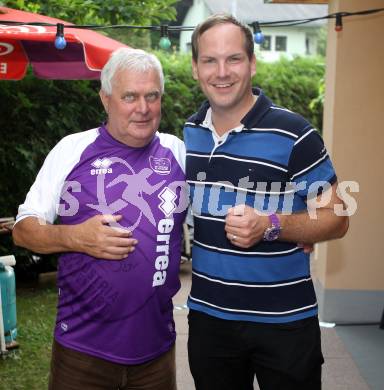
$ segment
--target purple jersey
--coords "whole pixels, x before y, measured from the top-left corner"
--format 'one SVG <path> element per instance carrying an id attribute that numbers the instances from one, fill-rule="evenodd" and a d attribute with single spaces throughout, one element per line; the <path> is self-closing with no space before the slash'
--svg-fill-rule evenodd
<path id="1" fill-rule="evenodd" d="M 183 142 L 171 135 L 157 133 L 149 145 L 142 148 L 131 148 L 115 140 L 104 127 L 66 136 L 52 149 L 28 194 L 25 203 L 19 207 L 18 221 L 28 216 L 36 216 L 52 223 L 58 215 L 61 224 L 78 224 L 97 214 L 123 215 L 122 220 L 113 225 L 131 230 L 138 241 L 135 251 L 125 259 L 116 261 L 99 259 L 80 253 L 65 253 L 59 258 L 58 278 L 59 296 L 55 335 L 56 340 L 66 347 L 118 363 L 127 364 L 138 364 L 154 358 L 167 351 L 175 341 L 172 298 L 181 286 L 178 277 L 182 229 L 186 203 L 184 165 L 185 151 Z"/>

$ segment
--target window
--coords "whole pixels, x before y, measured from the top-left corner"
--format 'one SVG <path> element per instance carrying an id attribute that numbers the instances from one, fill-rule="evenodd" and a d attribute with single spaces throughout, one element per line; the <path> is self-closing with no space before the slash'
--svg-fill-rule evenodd
<path id="1" fill-rule="evenodd" d="M 276 36 L 275 46 L 275 50 L 278 51 L 287 51 L 287 37 L 285 36 Z"/>
<path id="2" fill-rule="evenodd" d="M 270 35 L 266 35 L 265 34 L 264 39 L 263 43 L 260 46 L 260 50 L 269 51 L 271 50 L 271 37 Z"/>

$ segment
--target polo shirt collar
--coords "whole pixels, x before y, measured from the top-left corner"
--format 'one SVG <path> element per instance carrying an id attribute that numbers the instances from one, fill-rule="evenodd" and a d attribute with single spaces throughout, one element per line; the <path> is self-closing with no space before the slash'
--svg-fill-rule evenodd
<path id="1" fill-rule="evenodd" d="M 265 95 L 261 89 L 257 88 L 252 88 L 253 94 L 259 96 L 255 103 L 247 114 L 241 119 L 242 128 L 251 129 L 249 128 L 257 127 L 257 124 L 268 111 L 272 105 L 272 101 Z M 195 117 L 195 123 L 204 125 L 206 127 L 203 123 L 207 121 L 207 113 L 210 109 L 210 105 L 208 101 L 205 101 L 201 106 Z"/>
<path id="2" fill-rule="evenodd" d="M 253 88 L 253 94 L 258 96 L 257 100 L 248 113 L 242 118 L 241 122 L 244 126 L 244 128 L 250 129 L 256 127 L 260 121 L 269 110 L 272 105 L 272 101 L 265 95 L 261 89 L 257 88 Z"/>

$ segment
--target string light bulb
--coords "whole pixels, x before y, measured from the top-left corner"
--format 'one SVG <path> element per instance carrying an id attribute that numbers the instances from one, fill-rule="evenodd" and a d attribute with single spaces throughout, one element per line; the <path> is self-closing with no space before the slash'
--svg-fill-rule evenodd
<path id="1" fill-rule="evenodd" d="M 339 32 L 343 30 L 343 26 L 342 17 L 341 13 L 337 13 L 336 15 L 335 26 L 335 31 L 338 32 Z"/>
<path id="2" fill-rule="evenodd" d="M 161 25 L 160 28 L 161 37 L 159 43 L 160 48 L 164 50 L 168 50 L 171 46 L 171 42 L 168 35 L 168 25 Z"/>
<path id="3" fill-rule="evenodd" d="M 66 47 L 67 43 L 64 36 L 64 26 L 62 23 L 58 23 L 57 25 L 57 29 L 55 41 L 55 45 L 56 49 L 61 50 L 62 50 Z"/>
<path id="4" fill-rule="evenodd" d="M 254 31 L 254 39 L 255 43 L 260 44 L 262 44 L 264 41 L 264 35 L 261 30 L 259 22 L 255 21 L 257 22 L 252 23 L 252 24 Z"/>

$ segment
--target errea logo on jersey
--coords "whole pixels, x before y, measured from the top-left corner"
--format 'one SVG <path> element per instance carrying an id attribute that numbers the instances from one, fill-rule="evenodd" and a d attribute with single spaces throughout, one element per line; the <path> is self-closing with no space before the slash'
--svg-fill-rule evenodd
<path id="1" fill-rule="evenodd" d="M 167 270 L 169 263 L 169 248 L 170 236 L 173 230 L 174 225 L 174 221 L 171 216 L 176 208 L 176 202 L 177 196 L 169 187 L 165 187 L 158 196 L 161 201 L 158 207 L 164 214 L 166 218 L 160 220 L 157 227 L 158 231 L 157 238 L 157 244 L 156 248 L 157 256 L 155 262 L 155 272 L 153 276 L 153 281 L 152 286 L 155 287 L 163 285 L 165 283 L 167 275 Z"/>
<path id="2" fill-rule="evenodd" d="M 169 217 L 173 212 L 176 208 L 175 199 L 176 201 L 177 197 L 175 193 L 167 187 L 166 187 L 159 193 L 158 197 L 162 202 L 158 205 L 159 209 L 163 212 L 165 216 Z"/>
<path id="3" fill-rule="evenodd" d="M 98 157 L 91 165 L 96 169 L 91 169 L 90 173 L 92 174 L 90 175 L 98 175 L 103 174 L 112 173 L 112 168 L 109 168 L 112 163 L 112 161 L 110 159 L 106 158 L 99 159 Z"/>

